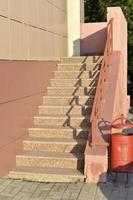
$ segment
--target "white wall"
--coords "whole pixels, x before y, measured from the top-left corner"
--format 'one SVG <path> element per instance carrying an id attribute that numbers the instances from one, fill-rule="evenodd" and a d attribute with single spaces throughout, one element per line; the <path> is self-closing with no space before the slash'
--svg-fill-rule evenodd
<path id="1" fill-rule="evenodd" d="M 68 42 L 67 33 L 67 0 L 0 0 L 0 59 L 21 60 L 54 60 L 58 59 L 62 56 L 67 56 L 67 40 Z"/>
<path id="2" fill-rule="evenodd" d="M 84 0 L 67 0 L 68 12 L 68 55 L 71 56 L 75 55 L 76 56 L 80 55 L 80 23 L 83 23 L 84 21 Z"/>

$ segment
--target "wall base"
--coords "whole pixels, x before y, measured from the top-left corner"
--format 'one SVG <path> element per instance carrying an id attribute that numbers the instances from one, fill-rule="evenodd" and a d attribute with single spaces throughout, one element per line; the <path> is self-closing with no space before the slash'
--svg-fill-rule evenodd
<path id="1" fill-rule="evenodd" d="M 85 156 L 85 170 L 86 182 L 98 183 L 99 182 L 106 182 L 107 180 L 108 161 L 107 147 L 90 147 L 89 153 L 86 155 Z M 103 150 L 100 148 L 104 148 Z M 103 151 L 102 152 L 102 153 L 99 152 Z"/>

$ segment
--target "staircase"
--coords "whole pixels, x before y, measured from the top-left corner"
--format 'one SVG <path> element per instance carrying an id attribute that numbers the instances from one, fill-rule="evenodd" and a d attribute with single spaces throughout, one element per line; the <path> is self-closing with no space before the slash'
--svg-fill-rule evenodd
<path id="1" fill-rule="evenodd" d="M 84 152 L 89 131 L 89 120 L 93 102 L 102 57 L 98 56 L 89 56 L 87 57 L 81 57 L 61 58 L 61 64 L 58 64 L 58 69 L 55 73 L 54 79 L 51 80 L 51 86 L 47 88 L 47 96 L 43 97 L 44 102 L 38 109 L 38 115 L 34 117 L 34 126 L 29 129 L 29 135 L 27 139 L 23 141 L 23 151 L 21 154 L 16 156 L 16 169 L 9 172 L 9 178 L 22 179 L 33 181 L 50 182 L 71 182 L 84 181 Z"/>

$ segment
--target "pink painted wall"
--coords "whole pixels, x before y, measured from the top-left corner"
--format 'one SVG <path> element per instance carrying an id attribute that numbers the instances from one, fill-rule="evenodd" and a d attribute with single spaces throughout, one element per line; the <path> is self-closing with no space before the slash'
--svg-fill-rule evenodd
<path id="1" fill-rule="evenodd" d="M 7 174 L 8 170 L 15 166 L 15 157 L 17 153 L 22 150 L 22 141 L 28 133 L 28 128 L 32 126 L 33 118 L 34 114 L 37 113 L 37 108 L 39 104 L 42 104 L 43 97 L 46 93 L 46 88 L 49 84 L 50 80 L 53 76 L 53 71 L 56 70 L 56 62 L 38 61 L 0 61 L 0 175 Z"/>
<path id="2" fill-rule="evenodd" d="M 112 121 L 118 117 L 122 114 L 126 116 L 128 111 L 129 105 L 129 98 L 127 95 L 127 23 L 122 11 L 121 8 L 117 7 L 112 7 L 107 9 L 108 11 L 108 23 L 111 18 L 113 18 L 113 55 L 112 53 L 107 73 L 107 80 L 105 84 L 105 90 L 103 99 L 102 106 L 101 116 L 99 116 L 99 120 L 97 126 L 97 133 L 100 137 L 102 136 L 106 142 L 109 142 L 110 126 Z M 99 163 L 100 157 L 99 159 L 94 155 L 99 155 L 100 150 L 99 152 L 99 146 L 92 148 L 90 148 L 88 144 L 90 142 L 88 141 L 85 152 L 85 174 L 87 178 L 92 177 L 93 178 L 88 180 L 91 181 L 98 180 L 102 181 L 106 181 L 106 173 L 108 169 L 107 162 L 105 162 Z M 103 160 L 108 161 L 106 147 L 102 147 L 104 151 L 100 155 L 103 159 Z M 95 173 L 94 170 L 93 170 L 96 165 L 95 169 Z M 92 160 L 89 158 L 93 158 Z M 99 169 L 97 168 L 100 167 Z"/>
<path id="3" fill-rule="evenodd" d="M 103 22 L 104 23 L 100 22 L 101 23 L 82 23 L 81 26 L 81 34 L 80 53 L 81 55 L 98 54 L 103 54 L 104 52 L 105 45 L 106 41 L 107 31 L 107 23 Z"/>
<path id="4" fill-rule="evenodd" d="M 114 118 L 118 116 L 118 113 L 115 113 L 119 106 L 119 113 L 123 113 L 127 114 L 130 102 L 129 103 L 129 98 L 127 95 L 127 22 L 125 17 L 120 7 L 108 7 L 107 12 L 107 21 L 109 21 L 112 17 L 113 19 L 113 51 L 120 51 L 121 56 L 120 57 L 120 64 L 119 75 L 117 83 L 116 98 L 115 97 L 114 112 Z M 117 65 L 116 67 L 118 67 Z M 121 101 L 121 105 L 120 103 Z"/>

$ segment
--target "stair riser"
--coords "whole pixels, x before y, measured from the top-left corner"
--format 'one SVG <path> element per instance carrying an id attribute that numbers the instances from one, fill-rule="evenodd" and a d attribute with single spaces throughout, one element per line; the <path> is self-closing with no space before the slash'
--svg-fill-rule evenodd
<path id="1" fill-rule="evenodd" d="M 97 63 L 98 62 L 99 64 L 100 60 L 101 62 L 102 56 L 90 56 L 86 57 L 75 57 L 77 58 L 72 57 L 66 58 L 68 57 L 62 58 L 61 59 L 61 63 L 85 63 L 83 62 L 88 63 Z"/>
<path id="2" fill-rule="evenodd" d="M 9 176 L 8 177 L 12 179 L 20 179 L 29 181 L 42 182 L 54 182 L 52 183 L 58 182 L 62 183 L 63 182 L 69 182 L 67 183 L 80 181 L 82 182 L 84 181 L 84 177 L 71 175 L 67 175 L 45 174 L 34 173 L 18 172 L 10 172 Z"/>
<path id="3" fill-rule="evenodd" d="M 55 96 L 54 98 L 47 96 L 48 97 L 44 97 L 44 101 L 43 104 L 46 105 L 62 105 L 60 106 L 67 105 L 79 105 L 77 104 L 82 105 L 92 105 L 94 98 L 88 97 L 87 98 L 85 97 L 81 98 L 83 97 L 77 98 L 79 97 L 75 97 L 71 98 L 73 97 L 68 98 L 64 97 L 64 98 L 61 97 L 60 99 L 60 96 L 58 97 Z"/>
<path id="4" fill-rule="evenodd" d="M 81 71 L 77 72 L 68 71 L 70 72 L 65 71 L 67 72 L 61 71 L 63 72 L 57 71 L 55 73 L 55 79 L 73 79 L 82 78 L 87 79 L 91 78 L 93 73 L 90 71 L 84 71 L 82 72 L 83 71 L 79 72 Z"/>
<path id="5" fill-rule="evenodd" d="M 88 79 L 80 79 L 82 80 L 74 79 L 52 79 L 51 82 L 51 86 L 56 87 L 77 87 L 75 86 L 83 87 L 87 87 L 91 86 L 89 87 L 95 86 L 97 85 L 97 81 L 92 80 Z"/>
<path id="6" fill-rule="evenodd" d="M 63 87 L 58 89 L 59 88 L 54 88 L 50 87 L 52 88 L 48 88 L 47 93 L 49 96 L 57 96 L 61 95 L 63 96 L 68 95 L 68 96 L 72 95 L 79 96 L 90 95 L 94 95 L 95 93 L 96 88 L 95 87 L 87 88 L 78 88 L 72 89 L 74 88 L 68 89 L 64 89 Z"/>
<path id="7" fill-rule="evenodd" d="M 55 143 L 51 143 L 37 142 L 27 141 L 23 141 L 23 147 L 25 151 L 43 151 L 47 152 L 45 151 L 52 152 L 69 152 L 76 153 L 74 152 L 78 153 L 77 152 L 79 153 L 84 152 L 85 148 L 85 142 L 83 145 L 77 144 L 71 144 L 67 143 L 69 144 Z"/>
<path id="8" fill-rule="evenodd" d="M 79 131 L 75 132 L 77 131 L 74 132 L 69 130 L 70 131 L 60 130 L 61 129 L 57 130 L 42 130 L 36 129 L 38 130 L 29 129 L 29 136 L 32 137 L 46 137 L 51 138 L 49 137 L 53 138 L 51 137 L 57 138 L 55 137 L 60 138 L 87 138 L 88 136 L 88 131 Z"/>
<path id="9" fill-rule="evenodd" d="M 91 108 L 83 108 L 81 107 L 77 108 L 71 107 L 67 108 L 63 107 L 65 108 L 61 107 L 62 108 L 58 107 L 57 108 L 51 107 L 39 107 L 39 114 L 46 115 L 64 115 L 68 114 L 73 115 L 82 115 L 80 116 L 89 115 L 91 112 Z"/>
<path id="10" fill-rule="evenodd" d="M 58 66 L 58 70 L 61 71 L 79 71 L 84 70 L 88 71 L 96 69 L 99 69 L 100 67 L 100 65 L 98 64 L 83 64 L 74 66 L 73 64 L 66 64 L 68 65 L 64 64 L 59 64 Z"/>
<path id="11" fill-rule="evenodd" d="M 51 167 L 64 168 L 68 168 L 77 169 L 77 166 L 79 170 L 81 167 L 82 169 L 84 162 L 83 160 L 79 160 L 75 158 L 76 159 L 65 159 L 55 158 L 57 159 L 53 158 L 45 158 L 47 157 L 43 158 L 36 157 L 32 158 L 34 157 L 21 157 L 17 156 L 16 161 L 16 165 L 19 166 L 41 167 Z M 77 165 L 78 162 L 78 166 Z"/>
<path id="12" fill-rule="evenodd" d="M 70 126 L 68 125 L 76 127 L 81 126 L 81 127 L 88 126 L 89 126 L 89 119 L 79 118 L 75 118 L 77 119 L 73 118 L 69 119 L 65 118 L 66 119 L 60 118 L 53 118 L 55 119 L 51 118 L 35 117 L 34 120 L 34 125 L 39 126 Z"/>

